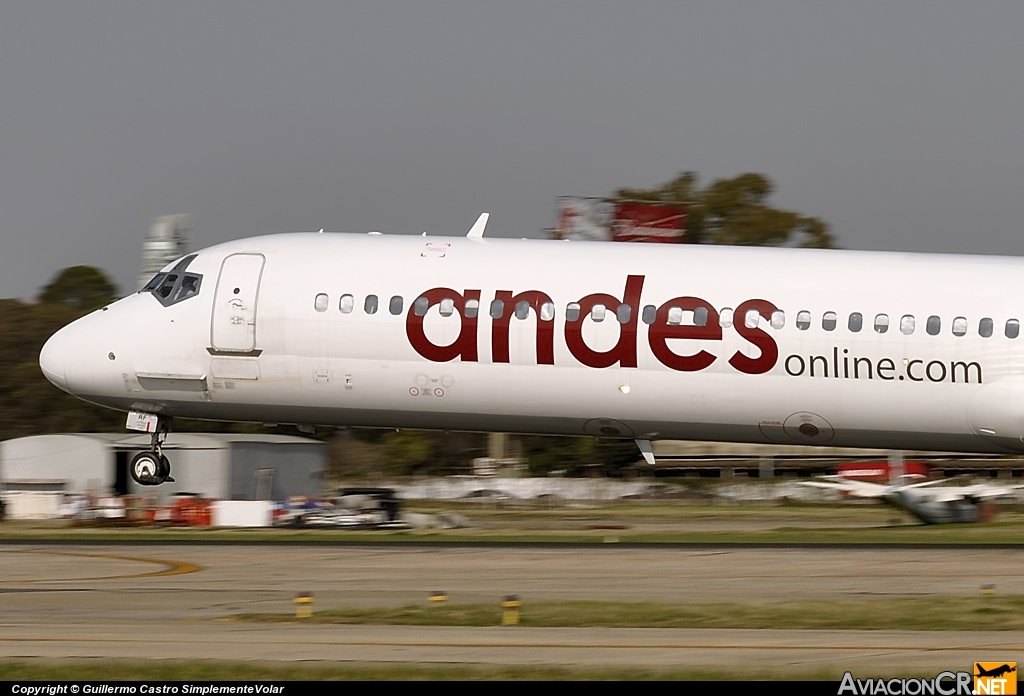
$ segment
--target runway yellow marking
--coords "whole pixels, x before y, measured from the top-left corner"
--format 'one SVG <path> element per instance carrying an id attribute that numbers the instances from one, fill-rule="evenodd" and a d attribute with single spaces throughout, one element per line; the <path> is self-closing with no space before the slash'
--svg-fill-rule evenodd
<path id="1" fill-rule="evenodd" d="M 41 583 L 46 582 L 75 582 L 132 579 L 164 577 L 186 574 L 204 570 L 203 566 L 186 562 L 162 559 L 158 559 L 110 554 L 96 554 L 34 550 L 22 551 L 22 552 L 49 555 L 117 560 L 162 565 L 162 570 L 143 573 L 85 577 L 31 579 L 11 580 L 0 580 L 0 585 Z"/>

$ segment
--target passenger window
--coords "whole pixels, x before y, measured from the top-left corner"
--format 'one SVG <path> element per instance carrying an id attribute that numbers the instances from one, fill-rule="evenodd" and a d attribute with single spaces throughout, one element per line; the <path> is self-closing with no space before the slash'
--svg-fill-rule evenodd
<path id="1" fill-rule="evenodd" d="M 429 308 L 429 301 L 426 297 L 420 296 L 414 302 L 413 310 L 415 315 L 420 317 L 425 316 Z M 392 314 L 396 314 L 402 311 L 400 307 L 397 313 L 392 308 Z"/>
<path id="2" fill-rule="evenodd" d="M 1015 319 L 1010 319 L 1006 321 L 1005 330 L 1005 336 L 1012 339 L 1018 337 L 1020 329 L 1019 321 Z"/>
<path id="3" fill-rule="evenodd" d="M 323 293 L 318 293 L 315 297 L 314 307 L 317 312 L 323 312 L 327 310 L 329 301 L 328 295 Z"/>
<path id="4" fill-rule="evenodd" d="M 670 307 L 667 316 L 667 324 L 672 325 L 703 326 L 707 325 L 709 313 L 706 307 L 699 306 L 692 310 L 683 310 L 678 307 Z M 656 320 L 656 309 L 652 307 L 652 311 Z"/>
<path id="5" fill-rule="evenodd" d="M 389 306 L 389 310 L 392 315 L 398 315 L 402 314 L 404 302 L 402 296 L 393 296 L 390 300 Z"/>
<path id="6" fill-rule="evenodd" d="M 454 312 L 454 299 L 450 298 L 443 298 L 439 306 L 439 312 L 441 316 L 446 317 L 452 316 Z"/>
<path id="7" fill-rule="evenodd" d="M 474 318 L 478 316 L 479 308 L 479 300 L 475 299 L 468 299 L 465 303 L 464 314 L 466 318 Z"/>
<path id="8" fill-rule="evenodd" d="M 541 305 L 540 314 L 540 321 L 551 321 L 554 319 L 555 311 L 555 305 L 551 301 L 545 302 Z"/>
<path id="9" fill-rule="evenodd" d="M 642 319 L 643 323 L 650 325 L 654 323 L 656 319 L 656 314 L 657 310 L 654 305 L 648 305 L 643 308 L 642 315 Z"/>
<path id="10" fill-rule="evenodd" d="M 827 331 L 832 331 L 836 328 L 837 322 L 837 314 L 834 312 L 829 311 L 829 312 L 824 313 L 822 320 L 822 328 Z"/>
<path id="11" fill-rule="evenodd" d="M 916 326 L 916 321 L 914 315 L 905 315 L 901 318 L 900 325 L 900 329 L 903 334 L 910 335 L 914 333 Z"/>
<path id="12" fill-rule="evenodd" d="M 938 335 L 941 329 L 941 320 L 938 316 L 932 315 L 927 319 L 926 326 L 926 331 L 928 334 L 933 336 Z"/>
<path id="13" fill-rule="evenodd" d="M 530 305 L 528 301 L 522 300 L 517 303 L 515 309 L 515 315 L 517 319 L 524 320 L 529 317 Z"/>
<path id="14" fill-rule="evenodd" d="M 967 333 L 968 327 L 968 323 L 966 317 L 956 317 L 952 323 L 952 333 L 956 336 L 963 336 Z"/>
<path id="15" fill-rule="evenodd" d="M 732 327 L 733 319 L 733 308 L 725 307 L 720 311 L 719 318 L 720 327 L 727 328 Z"/>
<path id="16" fill-rule="evenodd" d="M 601 304 L 595 304 L 592 309 L 591 314 L 591 319 L 595 322 L 602 322 L 605 317 L 606 309 L 605 305 Z"/>
<path id="17" fill-rule="evenodd" d="M 342 313 L 346 314 L 351 313 L 354 307 L 354 297 L 350 294 L 346 294 L 341 296 L 339 303 L 339 308 Z"/>
<path id="18" fill-rule="evenodd" d="M 982 337 L 987 338 L 992 336 L 994 329 L 994 323 L 992 319 L 987 317 L 981 319 L 979 323 L 979 335 Z"/>
<path id="19" fill-rule="evenodd" d="M 631 315 L 631 306 L 627 304 L 620 304 L 616 311 L 616 318 L 620 324 L 625 324 L 629 322 Z"/>
<path id="20" fill-rule="evenodd" d="M 855 333 L 861 331 L 863 323 L 863 318 L 861 313 L 854 312 L 849 315 L 848 322 L 848 330 Z"/>
<path id="21" fill-rule="evenodd" d="M 808 330 L 811 324 L 811 315 L 809 311 L 803 310 L 804 311 L 799 311 L 796 317 L 796 327 L 800 330 Z"/>
<path id="22" fill-rule="evenodd" d="M 781 310 L 777 310 L 772 313 L 771 318 L 771 324 L 772 328 L 776 329 L 780 329 L 784 328 L 785 324 L 785 312 Z"/>
<path id="23" fill-rule="evenodd" d="M 580 310 L 581 308 L 579 304 L 574 302 L 567 305 L 566 312 L 566 321 L 573 322 L 578 321 L 580 314 Z"/>
<path id="24" fill-rule="evenodd" d="M 882 334 L 886 333 L 889 327 L 889 317 L 885 314 L 877 314 L 874 320 L 874 329 L 877 333 Z"/>
<path id="25" fill-rule="evenodd" d="M 375 295 L 369 295 L 365 298 L 364 305 L 364 312 L 369 315 L 376 314 L 378 307 L 378 297 Z"/>
<path id="26" fill-rule="evenodd" d="M 747 328 L 757 328 L 760 320 L 760 315 L 757 309 L 751 309 L 746 312 L 744 319 L 744 323 Z"/>
<path id="27" fill-rule="evenodd" d="M 491 318 L 498 319 L 502 317 L 504 313 L 504 301 L 496 299 L 492 301 L 490 305 L 490 309 L 489 313 Z"/>

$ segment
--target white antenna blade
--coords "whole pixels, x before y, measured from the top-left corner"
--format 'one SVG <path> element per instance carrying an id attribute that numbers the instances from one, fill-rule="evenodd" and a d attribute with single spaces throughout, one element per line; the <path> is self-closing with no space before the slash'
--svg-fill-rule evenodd
<path id="1" fill-rule="evenodd" d="M 489 218 L 489 213 L 486 212 L 481 214 L 466 236 L 469 238 L 482 238 Z"/>

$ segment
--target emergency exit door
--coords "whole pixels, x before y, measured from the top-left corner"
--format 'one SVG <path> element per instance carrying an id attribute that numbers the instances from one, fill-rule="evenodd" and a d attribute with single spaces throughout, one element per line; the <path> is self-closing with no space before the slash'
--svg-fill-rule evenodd
<path id="1" fill-rule="evenodd" d="M 259 288 L 265 258 L 262 254 L 238 253 L 226 257 L 223 261 L 215 292 L 211 330 L 211 347 L 218 352 L 237 353 L 252 353 L 256 348 L 257 308 Z"/>

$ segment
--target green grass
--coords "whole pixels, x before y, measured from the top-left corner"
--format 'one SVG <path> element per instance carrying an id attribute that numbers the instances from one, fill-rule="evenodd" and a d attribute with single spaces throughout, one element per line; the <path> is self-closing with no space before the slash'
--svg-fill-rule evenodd
<path id="1" fill-rule="evenodd" d="M 720 603 L 700 604 L 681 604 L 584 601 L 531 603 L 522 605 L 519 625 L 531 627 L 627 627 L 650 628 L 806 629 L 960 631 L 1024 631 L 1024 596 L 980 596 L 976 597 L 928 597 L 854 600 L 823 602 L 792 601 L 761 604 Z M 298 620 L 291 614 L 241 614 L 232 619 L 256 622 L 449 626 L 493 626 L 501 623 L 502 609 L 496 604 L 440 605 L 391 608 L 341 608 L 316 612 L 312 618 Z"/>
<path id="2" fill-rule="evenodd" d="M 841 671 L 829 669 L 783 671 L 768 671 L 672 669 L 666 670 L 623 668 L 578 669 L 527 665 L 491 666 L 367 664 L 359 665 L 264 663 L 144 660 L 131 662 L 113 661 L 67 662 L 19 661 L 0 661 L 0 680 L 11 681 L 130 681 L 236 681 L 419 680 L 766 680 L 819 680 L 840 681 Z"/>

